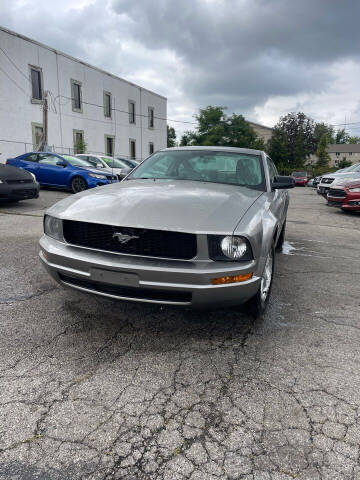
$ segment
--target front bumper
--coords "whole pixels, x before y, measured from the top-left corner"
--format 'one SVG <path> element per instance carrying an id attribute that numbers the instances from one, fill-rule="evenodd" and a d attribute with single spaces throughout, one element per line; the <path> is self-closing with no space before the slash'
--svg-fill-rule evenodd
<path id="1" fill-rule="evenodd" d="M 360 195 L 356 194 L 348 193 L 346 197 L 345 198 L 333 197 L 329 195 L 327 197 L 328 201 L 328 205 L 331 206 L 341 208 L 344 210 L 355 211 L 360 211 Z"/>
<path id="2" fill-rule="evenodd" d="M 208 261 L 181 261 L 157 259 L 123 255 L 95 251 L 68 245 L 44 235 L 40 241 L 40 258 L 49 273 L 59 284 L 82 291 L 115 299 L 140 302 L 187 306 L 195 308 L 206 308 L 232 306 L 244 303 L 256 294 L 260 284 L 260 278 L 254 275 L 251 279 L 243 282 L 221 285 L 212 285 L 211 279 L 226 276 L 233 276 L 256 271 L 257 266 L 255 260 L 244 264 Z"/>
<path id="3" fill-rule="evenodd" d="M 0 200 L 11 200 L 9 201 L 22 200 L 36 198 L 38 198 L 39 194 L 40 186 L 36 181 L 32 183 L 21 184 L 23 183 L 15 184 L 0 183 Z"/>
<path id="4" fill-rule="evenodd" d="M 88 176 L 86 179 L 86 181 L 89 189 L 90 188 L 96 188 L 94 187 L 109 185 L 113 183 L 117 183 L 119 182 L 118 178 L 117 178 L 113 180 L 103 179 L 99 179 L 92 177 Z"/>

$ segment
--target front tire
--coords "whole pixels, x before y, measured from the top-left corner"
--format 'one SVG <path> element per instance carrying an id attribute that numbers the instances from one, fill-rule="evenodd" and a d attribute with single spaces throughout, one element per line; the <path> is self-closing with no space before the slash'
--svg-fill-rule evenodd
<path id="1" fill-rule="evenodd" d="M 281 250 L 285 240 L 286 223 L 286 219 L 283 224 L 283 226 L 276 245 L 276 250 L 280 251 Z"/>
<path id="2" fill-rule="evenodd" d="M 88 186 L 86 182 L 83 178 L 79 176 L 75 176 L 71 181 L 71 191 L 74 193 L 78 193 L 83 191 L 87 189 L 89 187 Z"/>
<path id="3" fill-rule="evenodd" d="M 267 256 L 263 273 L 261 279 L 260 285 L 258 290 L 255 296 L 250 299 L 247 305 L 249 312 L 255 319 L 262 315 L 265 311 L 269 302 L 271 292 L 273 276 L 274 272 L 275 260 L 275 247 L 273 242 Z"/>

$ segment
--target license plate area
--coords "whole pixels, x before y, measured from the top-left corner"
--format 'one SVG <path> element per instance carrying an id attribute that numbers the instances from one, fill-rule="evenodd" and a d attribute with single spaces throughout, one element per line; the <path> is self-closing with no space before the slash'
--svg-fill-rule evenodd
<path id="1" fill-rule="evenodd" d="M 139 287 L 139 279 L 138 275 L 132 273 L 109 270 L 104 269 L 92 268 L 90 271 L 90 276 L 91 280 L 98 282 L 105 283 L 122 286 Z"/>

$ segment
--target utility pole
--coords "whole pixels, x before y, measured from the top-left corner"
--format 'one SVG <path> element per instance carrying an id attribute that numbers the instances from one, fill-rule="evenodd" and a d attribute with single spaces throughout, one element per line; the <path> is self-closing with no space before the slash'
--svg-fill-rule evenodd
<path id="1" fill-rule="evenodd" d="M 48 149 L 48 91 L 44 91 L 44 96 L 42 108 L 43 122 L 43 139 L 41 149 L 43 151 L 47 151 Z"/>

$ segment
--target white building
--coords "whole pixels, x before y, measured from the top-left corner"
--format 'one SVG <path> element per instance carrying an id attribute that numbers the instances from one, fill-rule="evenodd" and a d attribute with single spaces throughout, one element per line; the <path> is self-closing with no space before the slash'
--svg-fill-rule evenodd
<path id="1" fill-rule="evenodd" d="M 58 153 L 74 153 L 74 146 L 81 138 L 86 142 L 88 152 L 112 154 L 140 159 L 146 158 L 153 151 L 166 147 L 167 139 L 166 125 L 167 109 L 167 99 L 164 97 L 26 37 L 0 27 L 0 162 L 28 151 L 37 150 L 43 137 L 43 110 L 42 105 L 46 92 L 48 100 L 48 146 Z"/>

